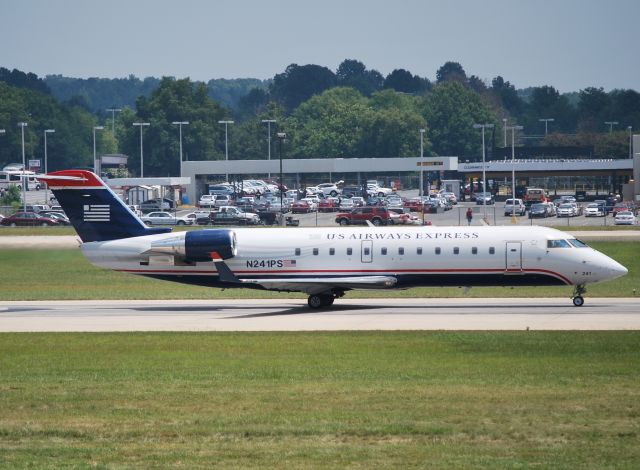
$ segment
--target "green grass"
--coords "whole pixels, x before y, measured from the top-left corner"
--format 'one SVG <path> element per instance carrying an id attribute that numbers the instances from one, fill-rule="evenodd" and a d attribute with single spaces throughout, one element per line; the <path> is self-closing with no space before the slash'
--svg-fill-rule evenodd
<path id="1" fill-rule="evenodd" d="M 78 250 L 0 250 L 0 297 L 4 300 L 58 300 L 81 299 L 194 299 L 229 298 L 303 298 L 303 294 L 286 294 L 243 289 L 216 289 L 192 286 L 143 278 L 94 267 L 86 260 Z M 349 297 L 476 297 L 570 297 L 572 286 L 562 287 L 520 287 L 516 288 L 494 287 L 478 287 L 465 294 L 462 288 L 417 288 L 404 291 L 397 290 L 373 291 L 354 291 L 347 293 Z M 640 294 L 640 242 L 590 242 L 591 246 L 611 256 L 629 269 L 628 276 L 609 282 L 589 286 L 587 296 L 620 297 L 629 297 Z"/>
<path id="2" fill-rule="evenodd" d="M 636 468 L 640 459 L 640 332 L 521 332 L 503 333 L 385 332 L 325 333 L 0 334 L 0 468 L 515 468 Z"/>

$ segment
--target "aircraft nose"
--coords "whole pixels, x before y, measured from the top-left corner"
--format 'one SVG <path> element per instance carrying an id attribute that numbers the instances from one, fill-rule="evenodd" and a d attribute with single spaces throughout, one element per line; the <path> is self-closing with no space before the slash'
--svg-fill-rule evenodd
<path id="1" fill-rule="evenodd" d="M 611 274 L 610 278 L 612 279 L 620 277 L 625 275 L 628 273 L 628 269 L 619 263 L 615 261 L 612 260 L 609 267 L 609 272 L 610 270 Z"/>

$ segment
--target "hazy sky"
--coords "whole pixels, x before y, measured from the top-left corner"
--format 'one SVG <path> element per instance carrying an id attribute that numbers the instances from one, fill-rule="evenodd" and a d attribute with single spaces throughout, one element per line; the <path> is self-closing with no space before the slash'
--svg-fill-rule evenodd
<path id="1" fill-rule="evenodd" d="M 74 77 L 176 76 L 201 80 L 244 77 L 271 78 L 292 63 L 324 65 L 333 70 L 346 58 L 356 59 L 386 75 L 398 67 L 433 80 L 437 69 L 448 60 L 460 62 L 469 76 L 473 74 L 488 81 L 499 74 L 519 88 L 551 84 L 562 92 L 579 90 L 588 86 L 640 89 L 640 0 L 352 0 L 262 0 L 173 0 L 0 0 L 0 66 L 43 75 L 58 74 Z"/>

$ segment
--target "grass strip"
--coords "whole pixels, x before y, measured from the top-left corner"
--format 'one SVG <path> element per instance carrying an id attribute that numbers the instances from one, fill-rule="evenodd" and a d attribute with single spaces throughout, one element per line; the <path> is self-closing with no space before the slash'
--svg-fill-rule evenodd
<path id="1" fill-rule="evenodd" d="M 640 458 L 640 332 L 321 332 L 317 333 L 144 333 L 122 334 L 0 334 L 0 468 L 176 468 L 524 468 L 636 468 Z"/>

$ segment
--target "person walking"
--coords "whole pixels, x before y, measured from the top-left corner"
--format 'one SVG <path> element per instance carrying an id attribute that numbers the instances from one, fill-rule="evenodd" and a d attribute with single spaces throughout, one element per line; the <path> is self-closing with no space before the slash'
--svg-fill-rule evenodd
<path id="1" fill-rule="evenodd" d="M 470 226 L 473 218 L 473 211 L 471 207 L 469 207 L 466 212 L 466 216 L 468 223 Z"/>

